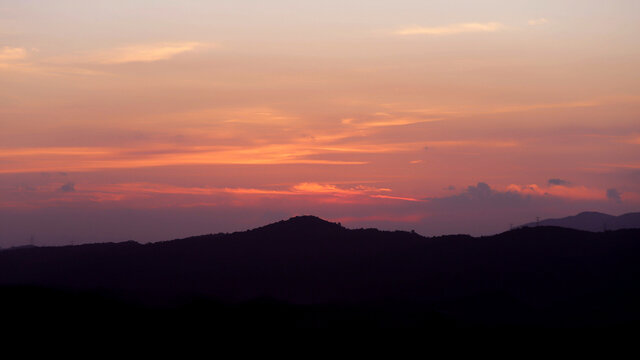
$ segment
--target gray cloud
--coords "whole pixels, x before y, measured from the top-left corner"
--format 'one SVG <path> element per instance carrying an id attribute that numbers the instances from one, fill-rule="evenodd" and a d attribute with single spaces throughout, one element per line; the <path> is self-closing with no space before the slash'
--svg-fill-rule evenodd
<path id="1" fill-rule="evenodd" d="M 548 185 L 554 185 L 567 186 L 571 184 L 569 181 L 557 178 L 552 178 L 548 179 Z"/>
<path id="2" fill-rule="evenodd" d="M 473 185 L 468 186 L 465 193 L 472 198 L 477 199 L 485 199 L 490 197 L 495 192 L 491 189 L 489 185 L 483 182 L 479 182 L 476 186 L 471 186 Z"/>
<path id="3" fill-rule="evenodd" d="M 458 194 L 444 197 L 427 199 L 436 207 L 457 208 L 462 208 L 466 209 L 479 207 L 483 208 L 496 206 L 500 207 L 516 205 L 530 200 L 530 196 L 521 194 L 517 192 L 507 191 L 498 191 L 490 187 L 487 183 L 480 182 L 473 186 L 468 186 L 465 190 Z"/>
<path id="4" fill-rule="evenodd" d="M 621 196 L 621 192 L 614 188 L 609 188 L 611 189 L 607 189 L 606 194 L 607 198 L 614 201 L 619 202 L 621 202 L 622 201 Z"/>
<path id="5" fill-rule="evenodd" d="M 64 192 L 75 192 L 75 185 L 73 182 L 69 182 L 64 184 L 59 188 L 59 191 Z"/>
<path id="6" fill-rule="evenodd" d="M 36 188 L 28 184 L 24 183 L 17 185 L 17 191 L 20 192 L 32 192 L 37 190 Z"/>

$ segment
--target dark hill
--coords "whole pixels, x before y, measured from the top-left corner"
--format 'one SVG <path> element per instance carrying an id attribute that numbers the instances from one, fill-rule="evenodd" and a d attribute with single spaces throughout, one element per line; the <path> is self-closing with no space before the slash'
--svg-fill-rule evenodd
<path id="1" fill-rule="evenodd" d="M 624 230 L 595 233 L 555 227 L 522 228 L 493 236 L 477 238 L 461 235 L 426 238 L 414 233 L 381 231 L 374 229 L 347 229 L 315 217 L 303 216 L 242 232 L 206 235 L 177 240 L 142 245 L 134 242 L 17 249 L 0 252 L 0 285 L 42 288 L 103 295 L 121 301 L 149 306 L 184 306 L 198 299 L 214 299 L 225 304 L 237 304 L 265 298 L 291 307 L 326 306 L 351 307 L 349 314 L 373 307 L 390 313 L 389 319 L 414 321 L 418 313 L 431 321 L 446 316 L 449 321 L 488 325 L 565 326 L 625 324 L 640 320 L 636 302 L 640 297 L 640 230 Z"/>
<path id="2" fill-rule="evenodd" d="M 284 220 L 258 228 L 250 231 L 263 231 L 267 232 L 271 231 L 276 232 L 282 231 L 287 232 L 293 231 L 299 234 L 306 234 L 316 232 L 337 231 L 343 228 L 338 224 L 324 220 L 315 216 L 306 215 L 304 216 L 299 216 L 293 217 L 287 220 Z"/>
<path id="3" fill-rule="evenodd" d="M 546 226 L 556 226 L 594 232 L 599 231 L 614 230 L 636 228 L 640 228 L 640 212 L 623 214 L 619 216 L 614 216 L 607 214 L 596 212 L 583 212 L 577 215 L 556 219 L 547 219 L 539 221 L 539 225 Z M 536 226 L 536 223 L 530 223 L 523 226 Z"/>

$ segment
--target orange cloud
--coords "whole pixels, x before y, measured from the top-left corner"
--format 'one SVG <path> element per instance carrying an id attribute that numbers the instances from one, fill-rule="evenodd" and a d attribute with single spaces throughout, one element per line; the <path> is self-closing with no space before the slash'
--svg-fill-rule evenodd
<path id="1" fill-rule="evenodd" d="M 378 127 L 401 126 L 422 123 L 440 121 L 445 119 L 441 117 L 433 118 L 422 118 L 400 117 L 393 117 L 387 114 L 379 114 L 376 116 L 382 116 L 386 118 L 384 119 L 359 121 L 353 118 L 346 118 L 341 120 L 341 124 L 353 126 L 362 129 L 373 128 Z"/>
<path id="2" fill-rule="evenodd" d="M 321 154 L 321 148 L 316 149 L 303 144 L 290 143 L 286 144 L 261 145 L 242 147 L 226 146 L 222 147 L 200 146 L 175 148 L 171 151 L 166 151 L 166 147 L 161 147 L 162 151 L 154 154 L 153 147 L 148 147 L 143 150 L 136 148 L 125 149 L 119 148 L 81 148 L 73 147 L 35 148 L 26 148 L 4 149 L 0 154 L 0 159 L 8 160 L 9 165 L 0 169 L 0 173 L 11 173 L 57 171 L 88 171 L 104 169 L 135 168 L 182 165 L 233 164 L 258 165 L 283 164 L 357 165 L 367 163 L 360 161 L 337 160 L 310 158 L 311 156 Z M 142 154 L 134 156 L 137 152 Z"/>
<path id="3" fill-rule="evenodd" d="M 483 140 L 447 140 L 443 141 L 428 141 L 429 146 L 440 147 L 459 147 L 463 146 L 468 147 L 495 147 L 499 148 L 508 147 L 514 147 L 519 145 L 519 143 L 515 141 L 491 140 L 481 141 Z"/>
<path id="4" fill-rule="evenodd" d="M 418 202 L 423 201 L 425 200 L 414 199 L 416 198 L 403 197 L 384 195 L 372 195 L 370 196 L 376 198 L 389 199 L 398 200 L 409 201 Z"/>
<path id="5" fill-rule="evenodd" d="M 27 54 L 27 50 L 23 48 L 5 46 L 0 49 L 0 62 L 19 60 L 26 58 Z"/>
<path id="6" fill-rule="evenodd" d="M 367 186 L 359 185 L 355 187 L 347 188 L 341 188 L 331 184 L 309 183 L 304 182 L 293 186 L 291 190 L 296 193 L 307 194 L 320 194 L 343 195 L 366 195 L 371 193 L 384 192 L 390 192 L 392 189 L 384 188 L 378 188 Z"/>
<path id="7" fill-rule="evenodd" d="M 295 184 L 287 188 L 243 188 L 221 187 L 188 187 L 165 184 L 139 182 L 135 183 L 125 183 L 98 185 L 85 184 L 77 187 L 76 192 L 63 195 L 55 191 L 62 185 L 58 183 L 32 190 L 34 194 L 51 195 L 47 198 L 38 197 L 35 202 L 49 202 L 53 201 L 80 202 L 84 201 L 105 202 L 132 201 L 150 201 L 155 205 L 166 203 L 156 196 L 190 196 L 180 200 L 180 204 L 203 203 L 219 203 L 215 201 L 204 201 L 205 198 L 226 194 L 241 197 L 297 197 L 303 199 L 314 199 L 312 201 L 357 203 L 373 199 L 387 199 L 409 201 L 420 201 L 412 198 L 388 195 L 384 195 L 380 193 L 392 193 L 391 189 L 364 185 L 346 186 L 338 186 L 334 184 L 310 182 L 306 182 Z"/>
<path id="8" fill-rule="evenodd" d="M 8 71 L 13 73 L 30 74 L 37 74 L 50 76 L 67 75 L 104 75 L 104 73 L 98 71 L 59 64 L 53 65 L 47 61 L 27 60 L 30 54 L 37 52 L 37 49 L 28 50 L 24 48 L 6 46 L 0 49 L 0 70 Z"/>
<path id="9" fill-rule="evenodd" d="M 640 145 L 640 136 L 636 136 L 638 135 L 635 136 L 627 137 L 621 142 L 632 144 Z"/>
<path id="10" fill-rule="evenodd" d="M 582 186 L 568 186 L 558 185 L 547 187 L 541 187 L 535 184 L 525 185 L 520 185 L 512 184 L 507 187 L 507 191 L 512 191 L 527 195 L 543 196 L 547 195 L 574 200 L 602 200 L 606 199 L 604 189 L 595 189 Z"/>
<path id="11" fill-rule="evenodd" d="M 190 52 L 203 47 L 210 47 L 211 45 L 198 42 L 171 42 L 167 43 L 143 44 L 125 46 L 106 50 L 102 50 L 88 55 L 84 57 L 74 59 L 79 62 L 85 62 L 101 64 L 120 64 L 140 62 L 152 62 L 171 59 L 173 57 L 183 53 Z"/>
<path id="12" fill-rule="evenodd" d="M 632 169 L 640 169 L 640 163 L 608 163 L 606 164 L 598 164 L 601 166 L 612 168 Z"/>

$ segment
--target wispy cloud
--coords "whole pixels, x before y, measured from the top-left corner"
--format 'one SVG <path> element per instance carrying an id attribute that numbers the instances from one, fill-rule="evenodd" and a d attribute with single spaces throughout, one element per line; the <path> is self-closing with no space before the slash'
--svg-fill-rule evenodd
<path id="1" fill-rule="evenodd" d="M 570 186 L 567 184 L 555 184 L 551 183 L 546 187 L 539 186 L 536 184 L 522 185 L 512 184 L 507 187 L 507 192 L 517 193 L 522 195 L 543 196 L 550 196 L 558 198 L 577 200 L 604 200 L 602 189 L 590 188 L 583 186 Z"/>
<path id="2" fill-rule="evenodd" d="M 86 60 L 91 63 L 106 64 L 119 64 L 139 62 L 152 62 L 166 60 L 180 54 L 193 51 L 210 45 L 198 42 L 180 42 L 178 43 L 165 43 L 145 44 L 133 45 L 98 51 L 88 56 Z"/>
<path id="3" fill-rule="evenodd" d="M 331 184 L 327 184 L 311 182 L 306 182 L 304 183 L 299 183 L 292 187 L 292 191 L 296 193 L 311 194 L 321 194 L 344 195 L 364 195 L 369 193 L 390 192 L 392 189 L 384 188 L 379 188 L 368 186 L 360 185 L 348 188 L 344 188 Z"/>
<path id="4" fill-rule="evenodd" d="M 372 120 L 359 120 L 352 118 L 346 118 L 341 120 L 341 124 L 352 126 L 363 129 L 377 127 L 402 126 L 428 122 L 432 122 L 444 120 L 445 119 L 441 117 L 435 118 L 424 118 L 402 117 L 393 117 L 387 114 L 382 115 L 377 115 L 377 118 Z"/>
<path id="5" fill-rule="evenodd" d="M 625 137 L 622 141 L 622 142 L 630 144 L 635 144 L 640 145 L 640 136 L 634 135 L 635 136 Z"/>
<path id="6" fill-rule="evenodd" d="M 27 55 L 27 50 L 23 48 L 17 47 L 11 47 L 5 46 L 0 49 L 0 62 L 24 59 Z"/>
<path id="7" fill-rule="evenodd" d="M 394 33 L 398 35 L 450 35 L 464 33 L 491 32 L 495 32 L 504 29 L 504 25 L 498 22 L 488 22 L 486 23 L 459 23 L 442 26 L 432 27 L 413 26 L 400 29 Z"/>
<path id="8" fill-rule="evenodd" d="M 28 52 L 25 48 L 4 46 L 0 48 L 0 70 L 11 71 L 18 71 L 30 68 L 29 64 L 24 64 L 24 59 L 28 57 Z"/>
<path id="9" fill-rule="evenodd" d="M 545 18 L 540 18 L 536 19 L 532 19 L 528 21 L 528 24 L 532 26 L 539 25 L 541 25 L 546 23 L 549 21 Z"/>
<path id="10" fill-rule="evenodd" d="M 593 100 L 591 101 L 579 101 L 559 103 L 544 103 L 525 105 L 514 105 L 504 106 L 487 110 L 481 112 L 486 113 L 499 113 L 522 112 L 530 111 L 535 110 L 554 109 L 571 108 L 579 108 L 594 107 L 599 106 L 604 104 L 604 102 Z"/>
<path id="11" fill-rule="evenodd" d="M 37 49 L 28 49 L 21 47 L 5 47 L 0 48 L 0 71 L 6 71 L 14 73 L 30 74 L 57 75 L 97 75 L 102 73 L 92 70 L 70 66 L 63 64 L 53 64 L 37 59 L 33 59 L 33 54 L 37 53 Z"/>
<path id="12" fill-rule="evenodd" d="M 142 44 L 132 45 L 59 56 L 32 59 L 32 54 L 38 50 L 19 47 L 0 47 L 0 70 L 15 72 L 34 74 L 59 75 L 105 75 L 106 73 L 87 68 L 91 65 L 114 65 L 132 63 L 146 63 L 167 60 L 184 53 L 190 52 L 214 46 L 213 44 L 197 42 L 161 42 L 163 43 Z"/>
<path id="13" fill-rule="evenodd" d="M 289 143 L 285 144 L 260 145 L 250 147 L 234 146 L 203 146 L 176 148 L 171 151 L 158 151 L 154 148 L 149 148 L 142 151 L 138 148 L 125 149 L 121 148 L 78 148 L 74 147 L 32 148 L 5 148 L 0 154 L 0 160 L 10 161 L 13 165 L 0 169 L 0 174 L 5 173 L 37 172 L 48 171 L 88 171 L 101 169 L 134 168 L 180 165 L 230 164 L 257 165 L 294 164 L 355 165 L 367 164 L 363 161 L 339 160 L 320 158 L 314 158 L 330 151 L 318 146 L 311 146 L 307 144 Z"/>
<path id="14" fill-rule="evenodd" d="M 428 147 L 425 147 L 425 150 L 429 149 L 432 147 L 436 148 L 443 147 L 460 147 L 493 148 L 507 148 L 519 146 L 520 144 L 519 142 L 511 140 L 444 140 L 440 141 L 430 141 Z"/>
<path id="15" fill-rule="evenodd" d="M 423 200 L 407 197 L 394 196 L 386 195 L 371 195 L 371 197 L 375 198 L 388 199 L 397 200 L 408 201 L 417 202 L 426 201 L 424 200 Z"/>
<path id="16" fill-rule="evenodd" d="M 73 202 L 110 202 L 133 201 L 143 203 L 150 201 L 148 205 L 157 206 L 167 205 L 174 206 L 178 201 L 181 205 L 200 204 L 204 201 L 213 204 L 219 204 L 235 199 L 245 201 L 252 199 L 286 197 L 299 200 L 356 203 L 369 203 L 373 201 L 397 200 L 406 201 L 421 201 L 410 197 L 391 195 L 392 190 L 388 188 L 359 185 L 346 186 L 329 183 L 311 182 L 298 183 L 287 187 L 194 187 L 157 183 L 139 182 L 133 183 L 100 184 L 96 185 L 85 184 L 82 191 L 77 191 L 73 182 L 68 182 L 61 185 L 57 183 L 30 189 L 30 197 L 25 205 L 35 205 L 62 201 L 66 203 Z M 25 193 L 24 188 L 16 188 L 15 192 Z M 64 192 L 64 196 L 59 195 Z"/>

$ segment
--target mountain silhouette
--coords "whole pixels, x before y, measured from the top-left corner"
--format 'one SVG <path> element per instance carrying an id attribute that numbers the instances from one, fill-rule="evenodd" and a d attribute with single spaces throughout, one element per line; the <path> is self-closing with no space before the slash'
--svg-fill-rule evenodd
<path id="1" fill-rule="evenodd" d="M 578 215 L 555 219 L 548 219 L 542 220 L 538 223 L 529 223 L 522 226 L 534 226 L 538 225 L 547 226 L 556 226 L 594 232 L 599 231 L 614 230 L 634 228 L 640 228 L 640 212 L 629 213 L 618 216 L 614 216 L 607 214 L 596 212 L 583 212 Z"/>
<path id="2" fill-rule="evenodd" d="M 411 232 L 370 229 L 349 229 L 313 216 L 300 216 L 251 230 L 226 234 L 211 234 L 176 240 L 145 244 L 133 242 L 92 244 L 60 247 L 34 247 L 0 251 L 0 287 L 5 293 L 1 299 L 32 299 L 33 295 L 15 296 L 16 291 L 46 291 L 37 295 L 46 298 L 52 293 L 91 294 L 120 309 L 122 304 L 131 304 L 132 308 L 193 308 L 193 304 L 214 302 L 225 309 L 214 314 L 246 314 L 242 303 L 268 318 L 274 311 L 291 315 L 293 323 L 313 326 L 333 318 L 338 323 L 347 319 L 361 325 L 377 319 L 377 324 L 474 324 L 484 326 L 620 326 L 640 322 L 640 311 L 636 305 L 640 297 L 640 228 L 594 233 L 565 228 L 544 226 L 517 229 L 497 235 L 477 238 L 466 235 L 427 237 Z M 88 304 L 73 295 L 70 304 Z M 16 300 L 15 304 L 28 302 Z"/>

